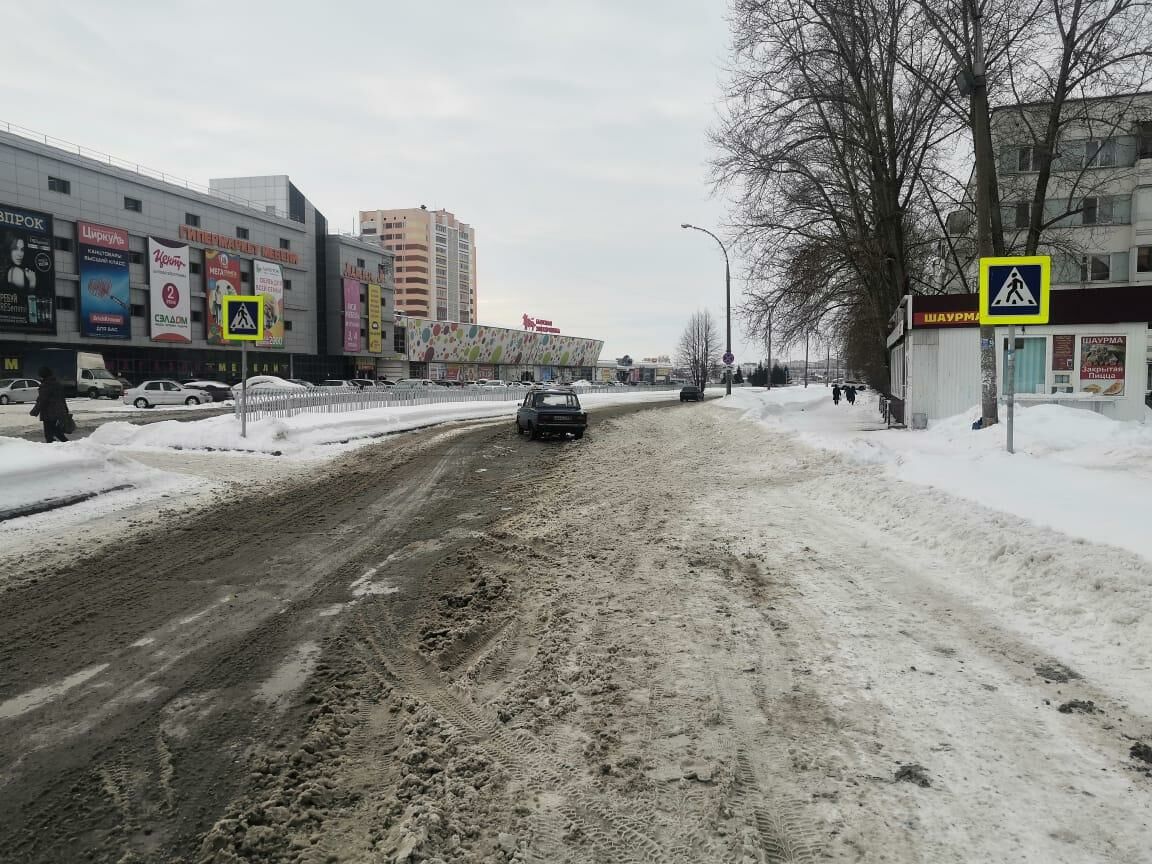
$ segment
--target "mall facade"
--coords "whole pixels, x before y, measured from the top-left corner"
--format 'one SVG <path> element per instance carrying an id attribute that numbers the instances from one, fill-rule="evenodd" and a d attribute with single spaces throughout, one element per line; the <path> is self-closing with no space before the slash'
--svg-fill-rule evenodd
<path id="1" fill-rule="evenodd" d="M 398 374 L 406 357 L 396 351 L 394 253 L 352 237 L 329 234 L 327 220 L 286 176 L 223 178 L 198 188 L 141 167 L 0 131 L 0 225 L 5 267 L 0 289 L 0 375 L 35 375 L 36 369 L 23 369 L 23 356 L 43 348 L 70 348 L 102 354 L 109 370 L 134 382 L 150 377 L 239 379 L 240 347 L 223 342 L 221 331 L 222 297 L 229 294 L 265 294 L 265 341 L 249 345 L 250 372 L 316 380 L 372 373 Z"/>

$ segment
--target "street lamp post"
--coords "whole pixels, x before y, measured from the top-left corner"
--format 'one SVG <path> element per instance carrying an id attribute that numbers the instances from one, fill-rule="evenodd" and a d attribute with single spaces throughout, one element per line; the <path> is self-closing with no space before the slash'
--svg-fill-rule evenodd
<path id="1" fill-rule="evenodd" d="M 682 228 L 700 231 L 712 237 L 720 247 L 724 255 L 725 261 L 726 309 L 726 355 L 731 355 L 732 351 L 731 340 L 731 312 L 730 289 L 730 268 L 727 250 L 720 238 L 710 231 L 687 223 L 682 223 Z M 731 370 L 726 368 L 725 376 L 726 382 L 726 395 L 731 395 Z"/>

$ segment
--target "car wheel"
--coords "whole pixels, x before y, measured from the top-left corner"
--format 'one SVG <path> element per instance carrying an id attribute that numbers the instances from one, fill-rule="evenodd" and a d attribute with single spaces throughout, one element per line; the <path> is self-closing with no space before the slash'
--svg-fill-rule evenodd
<path id="1" fill-rule="evenodd" d="M 100 395 L 99 391 L 94 388 L 90 388 L 87 394 L 89 399 L 95 400 L 99 399 Z"/>
<path id="2" fill-rule="evenodd" d="M 575 440 L 579 440 L 583 438 L 584 433 L 583 431 L 579 431 L 572 434 Z"/>
<path id="3" fill-rule="evenodd" d="M 149 407 L 149 403 L 146 399 L 142 397 L 138 397 L 134 402 L 134 406 L 141 409 Z"/>
<path id="4" fill-rule="evenodd" d="M 530 440 L 539 440 L 541 436 L 539 430 L 535 424 L 531 424 L 529 427 Z"/>
<path id="5" fill-rule="evenodd" d="M 185 404 L 189 406 L 196 405 L 200 405 L 200 400 L 196 397 L 192 396 L 185 399 Z"/>
<path id="6" fill-rule="evenodd" d="M 522 436 L 524 431 L 518 419 L 515 422 L 516 435 Z"/>
<path id="7" fill-rule="evenodd" d="M 8 405 L 10 400 L 8 395 L 0 395 L 0 405 Z"/>

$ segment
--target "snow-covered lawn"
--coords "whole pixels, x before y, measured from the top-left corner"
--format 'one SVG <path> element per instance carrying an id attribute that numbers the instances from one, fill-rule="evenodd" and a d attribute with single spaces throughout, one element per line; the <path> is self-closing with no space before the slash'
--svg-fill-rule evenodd
<path id="1" fill-rule="evenodd" d="M 772 428 L 793 433 L 804 443 L 872 465 L 892 477 L 945 492 L 1091 542 L 1122 547 L 1152 560 L 1152 531 L 1148 531 L 1149 490 L 1152 479 L 1152 423 L 1117 422 L 1086 410 L 1046 405 L 1016 408 L 1015 454 L 1005 453 L 1005 425 L 976 431 L 970 429 L 979 409 L 932 424 L 927 431 L 882 429 L 874 395 L 861 394 L 855 406 L 833 404 L 828 387 L 737 390 L 722 404 Z"/>

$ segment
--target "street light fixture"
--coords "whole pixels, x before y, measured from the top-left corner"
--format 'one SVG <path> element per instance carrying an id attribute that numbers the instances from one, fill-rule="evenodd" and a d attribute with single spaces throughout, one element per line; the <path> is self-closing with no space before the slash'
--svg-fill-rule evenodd
<path id="1" fill-rule="evenodd" d="M 726 247 L 717 235 L 706 229 L 687 223 L 681 223 L 681 228 L 696 230 L 706 234 L 713 238 L 721 248 L 725 259 L 726 310 L 726 357 L 732 355 L 731 338 L 731 311 L 730 288 L 730 270 L 729 259 Z M 725 375 L 726 383 L 726 395 L 731 395 L 731 383 L 732 375 L 730 369 L 726 369 Z"/>

